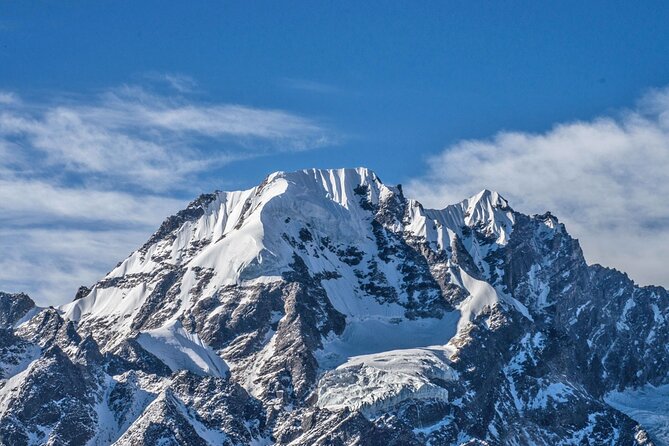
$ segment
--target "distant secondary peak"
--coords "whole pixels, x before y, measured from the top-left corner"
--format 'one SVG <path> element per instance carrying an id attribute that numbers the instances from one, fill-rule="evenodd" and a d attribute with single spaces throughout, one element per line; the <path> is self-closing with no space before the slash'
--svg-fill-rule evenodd
<path id="1" fill-rule="evenodd" d="M 487 189 L 484 189 L 477 194 L 471 197 L 467 200 L 470 207 L 479 207 L 483 206 L 487 207 L 491 207 L 494 209 L 507 210 L 511 210 L 507 200 L 501 196 L 498 192 Z"/>
<path id="2" fill-rule="evenodd" d="M 514 212 L 509 205 L 507 200 L 502 197 L 499 193 L 486 189 L 485 189 L 460 203 L 446 208 L 447 209 L 458 209 L 458 212 L 462 212 L 465 224 L 470 227 L 477 226 L 489 233 L 495 235 L 498 243 L 503 244 L 507 242 L 515 220 Z"/>

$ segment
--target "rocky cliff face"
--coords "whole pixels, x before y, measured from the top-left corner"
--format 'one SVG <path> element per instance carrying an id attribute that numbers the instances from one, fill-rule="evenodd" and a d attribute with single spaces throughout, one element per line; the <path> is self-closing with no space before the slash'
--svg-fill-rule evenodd
<path id="1" fill-rule="evenodd" d="M 146 243 L 90 289 L 81 289 L 74 302 L 55 309 L 37 309 L 27 296 L 0 294 L 0 444 L 138 444 L 445 445 L 668 444 L 669 397 L 660 400 L 669 373 L 668 336 L 669 292 L 659 287 L 638 287 L 622 273 L 585 262 L 579 246 L 552 214 L 529 216 L 515 212 L 499 194 L 488 190 L 441 210 L 431 210 L 404 196 L 401 187 L 385 186 L 373 172 L 363 168 L 274 173 L 252 190 L 206 194 L 166 221 Z"/>

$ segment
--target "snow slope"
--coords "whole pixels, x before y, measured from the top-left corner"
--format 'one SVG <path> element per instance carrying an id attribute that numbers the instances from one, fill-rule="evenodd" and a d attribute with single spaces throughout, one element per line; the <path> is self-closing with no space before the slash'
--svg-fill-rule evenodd
<path id="1" fill-rule="evenodd" d="M 209 347 L 200 340 L 197 334 L 186 332 L 180 322 L 176 321 L 171 324 L 157 329 L 141 332 L 137 340 L 144 349 L 157 357 L 173 371 L 188 370 L 197 374 L 219 377 L 224 377 L 229 369 L 223 360 Z"/>

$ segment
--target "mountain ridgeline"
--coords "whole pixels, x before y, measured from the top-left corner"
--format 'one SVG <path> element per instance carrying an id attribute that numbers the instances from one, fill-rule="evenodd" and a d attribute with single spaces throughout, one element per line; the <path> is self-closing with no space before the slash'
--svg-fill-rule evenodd
<path id="1" fill-rule="evenodd" d="M 184 210 L 168 218 L 150 239 L 97 283 L 79 290 L 74 301 L 57 308 L 38 308 L 27 295 L 0 293 L 0 444 L 9 445 L 523 445 L 669 445 L 669 293 L 661 287 L 638 287 L 622 272 L 586 263 L 579 245 L 551 213 L 529 216 L 516 212 L 499 194 L 487 190 L 441 210 L 427 209 L 364 168 L 273 173 L 251 190 L 201 195 Z"/>

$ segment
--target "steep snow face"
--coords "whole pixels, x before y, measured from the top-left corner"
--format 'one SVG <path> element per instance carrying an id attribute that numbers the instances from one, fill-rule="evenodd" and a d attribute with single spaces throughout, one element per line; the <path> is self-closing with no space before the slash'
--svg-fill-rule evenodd
<path id="1" fill-rule="evenodd" d="M 276 181 L 271 187 L 260 189 L 259 187 L 245 191 L 220 193 L 207 197 L 206 201 L 189 206 L 188 210 L 192 211 L 181 219 L 175 218 L 177 224 L 162 238 L 155 237 L 155 242 L 136 251 L 112 271 L 94 287 L 89 295 L 62 307 L 65 318 L 73 320 L 115 317 L 125 320 L 115 325 L 115 329 L 128 329 L 137 313 L 155 289 L 156 279 L 167 268 L 174 269 L 188 265 L 183 274 L 181 291 L 172 298 L 187 304 L 192 285 L 196 285 L 196 268 L 212 269 L 216 271 L 217 285 L 235 284 L 239 281 L 241 272 L 253 261 L 261 258 L 263 230 L 258 213 L 251 211 L 281 192 L 286 185 Z M 168 218 L 163 227 L 171 223 Z M 214 292 L 212 288 L 202 292 Z"/>
<path id="2" fill-rule="evenodd" d="M 4 415 L 11 403 L 11 399 L 24 383 L 26 377 L 30 375 L 33 365 L 38 357 L 36 356 L 31 357 L 29 362 L 4 382 L 2 388 L 0 388 L 0 416 Z"/>

